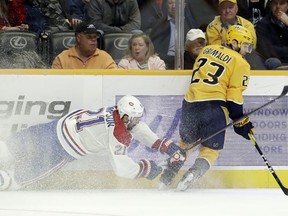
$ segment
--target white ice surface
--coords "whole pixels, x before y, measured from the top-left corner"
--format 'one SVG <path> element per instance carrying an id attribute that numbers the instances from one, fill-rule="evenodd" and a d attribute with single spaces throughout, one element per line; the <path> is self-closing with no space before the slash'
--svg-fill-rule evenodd
<path id="1" fill-rule="evenodd" d="M 184 192 L 148 190 L 104 190 L 82 191 L 29 191 L 7 192 L 0 192 L 0 216 L 84 216 L 163 216 L 200 216 L 204 215 L 215 216 L 283 216 L 288 215 L 288 197 L 279 189 L 194 189 Z"/>

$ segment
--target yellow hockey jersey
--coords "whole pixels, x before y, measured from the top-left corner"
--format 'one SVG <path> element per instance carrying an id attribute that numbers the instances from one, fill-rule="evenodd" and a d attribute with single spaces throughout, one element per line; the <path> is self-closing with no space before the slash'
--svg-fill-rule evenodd
<path id="1" fill-rule="evenodd" d="M 247 87 L 250 75 L 250 66 L 246 60 L 237 52 L 229 48 L 218 45 L 210 45 L 203 48 L 195 62 L 193 69 L 192 79 L 185 96 L 185 100 L 189 102 L 212 101 L 230 101 L 240 105 L 243 105 L 243 98 L 242 93 Z"/>

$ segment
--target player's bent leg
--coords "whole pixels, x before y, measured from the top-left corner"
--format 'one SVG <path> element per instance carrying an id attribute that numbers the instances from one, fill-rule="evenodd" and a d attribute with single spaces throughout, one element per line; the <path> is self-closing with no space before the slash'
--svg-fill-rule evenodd
<path id="1" fill-rule="evenodd" d="M 177 186 L 177 190 L 181 191 L 185 191 L 186 190 L 193 185 L 193 183 L 201 177 L 209 170 L 210 166 L 209 162 L 204 158 L 197 158 L 195 161 L 195 162 L 192 167 L 188 169 L 188 170 L 184 175 L 180 181 Z"/>
<path id="2" fill-rule="evenodd" d="M 181 138 L 178 142 L 179 147 L 184 150 L 190 147 L 191 147 L 192 144 L 183 142 L 183 141 Z M 196 146 L 190 149 L 191 150 L 186 151 L 186 157 L 187 159 L 189 155 L 195 151 L 198 147 L 199 146 Z M 197 141 L 199 141 L 198 139 Z"/>
<path id="3" fill-rule="evenodd" d="M 221 150 L 216 150 L 205 146 L 201 146 L 200 151 L 198 155 L 198 158 L 204 158 L 208 161 L 211 166 L 214 164 L 219 155 L 220 151 Z"/>
<path id="4" fill-rule="evenodd" d="M 193 183 L 203 176 L 210 168 L 214 163 L 218 157 L 219 153 L 219 150 L 210 149 L 210 148 L 203 146 L 202 146 L 200 150 L 200 152 L 193 166 L 190 168 L 188 170 L 184 175 L 180 181 L 177 186 L 177 190 L 181 191 L 185 191 L 186 190 L 193 185 Z"/>

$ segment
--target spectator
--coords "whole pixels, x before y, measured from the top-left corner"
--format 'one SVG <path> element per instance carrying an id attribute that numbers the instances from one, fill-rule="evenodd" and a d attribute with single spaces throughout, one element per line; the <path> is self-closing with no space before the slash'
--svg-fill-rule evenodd
<path id="1" fill-rule="evenodd" d="M 254 47 L 255 46 L 257 41 L 255 30 L 253 24 L 249 21 L 245 19 L 240 16 L 237 16 L 238 9 L 237 0 L 219 0 L 219 6 L 218 11 L 220 15 L 215 17 L 213 21 L 209 23 L 209 24 L 206 30 L 208 44 L 211 44 L 226 45 L 226 37 L 227 29 L 232 25 L 237 25 L 235 24 L 241 25 L 248 29 L 251 33 L 253 38 Z"/>
<path id="2" fill-rule="evenodd" d="M 175 61 L 174 63 L 175 53 L 175 22 L 176 4 L 176 0 L 168 0 L 167 3 L 167 16 L 163 18 L 157 23 L 153 26 L 150 35 L 150 37 L 155 47 L 155 51 L 159 54 L 159 57 L 165 61 L 166 67 L 168 69 L 174 69 Z"/>
<path id="3" fill-rule="evenodd" d="M 198 56 L 202 48 L 205 47 L 207 42 L 206 39 L 205 35 L 203 31 L 199 29 L 192 29 L 187 33 L 186 38 L 185 46 L 184 59 L 184 69 L 192 69 L 196 59 Z"/>
<path id="4" fill-rule="evenodd" d="M 82 22 L 76 26 L 75 34 L 76 36 L 76 44 L 71 48 L 60 53 L 53 61 L 52 68 L 57 69 L 109 69 L 118 68 L 115 62 L 109 54 L 104 51 L 97 48 L 97 43 L 98 31 L 93 24 L 89 24 L 85 22 Z"/>
<path id="5" fill-rule="evenodd" d="M 185 21 L 184 19 L 185 23 L 184 24 L 186 29 L 193 29 L 198 28 L 206 32 L 206 28 L 209 22 L 210 23 L 212 19 L 213 21 L 214 16 L 218 14 L 213 5 L 216 4 L 210 1 L 212 0 L 191 0 L 186 0 L 186 3 L 184 11 Z"/>
<path id="6" fill-rule="evenodd" d="M 79 23 L 86 20 L 87 8 L 88 3 L 89 5 L 90 0 L 68 0 L 67 3 L 69 5 L 67 5 L 69 13 L 69 18 L 70 22 L 73 27 L 77 26 Z"/>
<path id="7" fill-rule="evenodd" d="M 141 20 L 139 8 L 136 0 L 90 0 L 90 4 L 87 8 L 87 21 L 94 24 L 97 29 L 101 29 L 104 33 L 108 33 L 123 32 L 130 33 L 136 30 L 140 31 Z"/>
<path id="8" fill-rule="evenodd" d="M 153 25 L 158 21 L 167 16 L 167 11 L 166 6 L 167 4 L 167 0 L 149 0 L 145 6 L 140 10 L 141 16 L 141 30 L 149 34 Z"/>
<path id="9" fill-rule="evenodd" d="M 128 46 L 128 55 L 124 56 L 121 60 L 118 65 L 119 68 L 125 69 L 156 70 L 165 70 L 165 65 L 164 61 L 157 56 L 154 51 L 154 47 L 152 42 L 148 35 L 147 35 L 143 33 L 137 33 L 132 36 L 129 41 Z"/>
<path id="10" fill-rule="evenodd" d="M 46 20 L 45 16 L 40 8 L 33 4 L 33 0 L 23 0 L 24 5 L 26 10 L 27 18 L 27 23 L 29 26 L 29 30 L 34 32 L 38 34 L 39 35 L 43 32 L 44 32 L 46 24 Z"/>
<path id="11" fill-rule="evenodd" d="M 253 24 L 249 21 L 240 16 L 237 15 L 238 9 L 237 0 L 219 0 L 218 10 L 220 15 L 215 17 L 213 21 L 209 24 L 206 30 L 207 41 L 209 45 L 221 45 L 225 46 L 227 42 L 226 36 L 228 28 L 232 25 L 239 25 L 243 26 L 251 32 L 253 39 L 254 50 L 257 43 L 256 33 Z M 246 60 L 248 61 L 250 65 L 252 70 L 259 69 L 266 69 L 263 58 L 259 54 L 253 50 L 253 52 L 245 56 Z"/>
<path id="12" fill-rule="evenodd" d="M 255 26 L 257 22 L 263 18 L 268 12 L 268 9 L 267 4 L 268 0 L 238 0 L 238 5 L 239 9 L 238 14 L 239 15 L 243 17 L 253 23 L 254 27 Z"/>
<path id="13" fill-rule="evenodd" d="M 255 28 L 257 33 L 258 39 L 257 48 L 258 52 L 262 54 L 266 60 L 265 62 L 267 69 L 275 69 L 280 66 L 288 65 L 288 4 L 288 0 L 271 0 L 271 14 L 266 15 L 265 17 L 258 22 Z"/>
<path id="14" fill-rule="evenodd" d="M 69 30 L 70 28 L 70 24 L 60 3 L 59 0 L 28 0 L 29 4 L 30 4 L 34 10 L 39 10 L 44 16 L 45 20 L 45 24 L 44 31 L 48 34 L 57 31 L 62 31 Z M 39 20 L 43 18 L 39 16 Z"/>
<path id="15" fill-rule="evenodd" d="M 22 0 L 1 0 L 0 3 L 0 29 L 5 31 L 12 30 L 28 30 L 29 26 L 26 23 L 26 11 L 24 6 Z"/>

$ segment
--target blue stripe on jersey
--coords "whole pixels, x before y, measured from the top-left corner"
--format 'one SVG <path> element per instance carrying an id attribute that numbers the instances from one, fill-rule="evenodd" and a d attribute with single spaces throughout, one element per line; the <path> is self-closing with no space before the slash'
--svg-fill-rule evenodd
<path id="1" fill-rule="evenodd" d="M 64 138 L 66 142 L 74 152 L 81 156 L 83 156 L 87 154 L 77 143 L 72 137 L 67 129 L 67 127 L 65 123 L 66 119 L 71 117 L 72 116 L 76 114 L 78 115 L 86 111 L 84 110 L 80 109 L 82 110 L 77 110 L 68 115 L 63 121 L 61 127 L 61 131 Z M 68 135 L 69 139 L 67 137 Z M 70 141 L 71 139 L 72 143 Z"/>

